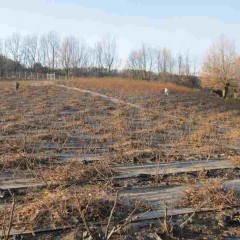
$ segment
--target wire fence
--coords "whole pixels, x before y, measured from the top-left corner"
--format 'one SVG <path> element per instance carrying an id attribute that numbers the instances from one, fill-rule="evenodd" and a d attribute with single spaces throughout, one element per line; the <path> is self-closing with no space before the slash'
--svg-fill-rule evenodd
<path id="1" fill-rule="evenodd" d="M 2 73 L 0 79 L 5 79 L 14 80 L 18 79 L 31 80 L 44 80 L 49 79 L 47 80 L 60 79 L 64 79 L 68 78 L 67 75 L 61 75 L 53 73 L 41 73 L 37 72 L 21 71 L 4 71 L 6 72 Z M 54 77 L 52 76 L 53 74 L 54 76 Z"/>

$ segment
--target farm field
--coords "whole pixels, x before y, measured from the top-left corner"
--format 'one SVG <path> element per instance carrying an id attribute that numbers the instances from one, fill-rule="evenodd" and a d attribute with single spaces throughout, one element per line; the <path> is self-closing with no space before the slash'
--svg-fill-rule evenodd
<path id="1" fill-rule="evenodd" d="M 59 81 L 20 81 L 20 88 L 17 92 L 13 82 L 0 81 L 0 235 L 4 239 L 10 239 L 17 235 L 25 239 L 226 239 L 240 236 L 239 226 L 240 210 L 240 124 L 240 102 L 231 100 L 226 102 L 206 90 L 192 89 L 171 84 L 124 79 L 105 78 L 101 79 L 83 79 Z M 162 91 L 165 86 L 169 89 L 169 96 L 165 96 Z"/>

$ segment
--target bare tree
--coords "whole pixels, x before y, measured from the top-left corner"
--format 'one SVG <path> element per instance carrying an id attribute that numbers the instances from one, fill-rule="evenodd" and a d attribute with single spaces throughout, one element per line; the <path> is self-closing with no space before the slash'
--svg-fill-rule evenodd
<path id="1" fill-rule="evenodd" d="M 92 69 L 95 65 L 95 49 L 91 47 L 87 46 L 86 47 L 85 56 L 84 60 L 84 64 L 86 68 L 87 74 L 89 73 L 90 69 Z"/>
<path id="2" fill-rule="evenodd" d="M 137 55 L 139 55 L 137 51 L 134 51 L 130 52 L 130 53 L 128 57 L 127 64 L 127 69 L 128 67 L 131 71 L 132 73 L 132 77 L 134 78 L 137 78 L 138 77 L 137 70 L 139 68 L 138 64 L 138 60 L 139 56 Z"/>
<path id="3" fill-rule="evenodd" d="M 100 41 L 96 43 L 94 50 L 95 61 L 95 65 L 98 69 L 99 71 L 99 75 L 102 75 L 105 68 L 108 72 L 109 75 L 113 69 L 117 67 L 118 63 L 118 56 L 117 52 L 116 41 L 115 37 L 109 36 L 107 36 Z"/>
<path id="4" fill-rule="evenodd" d="M 90 50 L 87 45 L 83 42 L 79 42 L 79 41 L 75 43 L 75 53 L 73 57 L 73 67 L 77 76 L 82 72 L 84 74 L 86 74 L 87 68 L 88 68 L 90 64 L 89 59 L 90 61 Z"/>
<path id="5" fill-rule="evenodd" d="M 50 68 L 55 69 L 57 66 L 57 59 L 59 51 L 60 42 L 58 34 L 55 32 L 52 31 L 48 33 L 47 38 L 48 43 L 49 47 L 52 67 Z"/>
<path id="6" fill-rule="evenodd" d="M 192 71 L 193 76 L 196 76 L 197 74 L 197 69 L 198 61 L 198 57 L 196 54 L 194 57 L 193 55 L 192 61 L 192 65 L 193 73 Z"/>
<path id="7" fill-rule="evenodd" d="M 103 47 L 101 43 L 102 42 L 97 42 L 95 46 L 94 51 L 95 66 L 96 66 L 98 70 L 98 74 L 100 77 L 103 73 L 103 66 L 104 68 L 103 61 Z"/>
<path id="8" fill-rule="evenodd" d="M 183 57 L 181 53 L 179 53 L 177 57 L 177 67 L 178 75 L 181 75 L 183 72 L 183 63 L 184 65 L 183 61 Z"/>
<path id="9" fill-rule="evenodd" d="M 144 79 L 147 79 L 151 76 L 148 76 L 148 72 L 150 74 L 153 69 L 154 65 L 154 49 L 148 45 L 144 43 L 143 42 L 140 52 L 140 58 L 141 70 L 143 70 L 144 74 Z"/>
<path id="10" fill-rule="evenodd" d="M 18 67 L 21 62 L 23 56 L 22 39 L 21 35 L 18 33 L 14 33 L 14 34 L 7 38 L 5 42 L 5 47 L 7 52 L 9 53 L 13 60 L 15 64 L 15 68 L 14 70 L 16 71 Z"/>
<path id="11" fill-rule="evenodd" d="M 43 66 L 46 67 L 51 67 L 51 63 L 49 57 L 49 52 L 48 47 L 47 40 L 45 35 L 42 35 L 40 39 L 40 43 L 39 43 L 40 45 L 38 54 L 38 58 Z"/>
<path id="12" fill-rule="evenodd" d="M 191 75 L 191 74 L 195 76 L 197 73 L 197 68 L 198 58 L 195 54 L 195 56 L 190 55 L 188 51 L 184 55 L 180 53 L 178 54 L 176 59 L 177 67 L 177 71 L 178 75 Z"/>
<path id="13" fill-rule="evenodd" d="M 109 74 L 113 68 L 116 67 L 118 59 L 116 44 L 116 40 L 115 37 L 109 36 L 108 36 L 104 38 L 101 43 L 102 49 L 102 62 L 104 66 L 108 71 Z"/>
<path id="14" fill-rule="evenodd" d="M 79 63 L 79 67 L 83 74 L 84 74 L 87 76 L 89 74 L 96 74 L 96 69 L 94 69 L 96 66 L 96 54 L 95 47 L 90 47 L 88 46 L 84 43 L 80 43 Z"/>
<path id="15" fill-rule="evenodd" d="M 137 51 L 131 51 L 128 57 L 127 61 L 127 65 L 126 67 L 132 70 L 136 70 L 137 68 Z"/>
<path id="16" fill-rule="evenodd" d="M 42 62 L 43 65 L 54 70 L 57 67 L 59 54 L 60 44 L 60 40 L 59 36 L 56 32 L 52 31 L 50 31 L 50 32 L 42 36 L 40 40 L 40 54 Z"/>
<path id="17" fill-rule="evenodd" d="M 157 69 L 158 73 L 164 73 L 168 72 L 172 73 L 173 71 L 174 64 L 174 60 L 170 49 L 164 48 L 159 48 L 158 51 L 157 58 L 156 63 L 157 61 Z"/>
<path id="18" fill-rule="evenodd" d="M 236 47 L 233 41 L 228 40 L 225 36 L 222 35 L 209 49 L 208 53 L 204 62 L 202 72 L 203 70 L 203 76 L 208 79 L 208 83 L 209 82 L 213 85 L 218 85 L 225 86 L 230 83 L 235 78 L 237 54 Z"/>
<path id="19" fill-rule="evenodd" d="M 67 37 L 62 41 L 60 51 L 60 57 L 61 65 L 65 70 L 67 74 L 68 77 L 70 73 L 70 69 L 77 66 L 78 62 L 78 54 L 79 54 L 78 50 L 79 50 L 78 46 L 78 42 L 76 38 L 72 36 L 68 37 Z"/>
<path id="20" fill-rule="evenodd" d="M 145 79 L 149 79 L 150 77 L 151 72 L 154 70 L 155 56 L 155 50 L 151 47 L 148 45 L 144 43 L 142 43 L 142 45 L 140 49 L 138 50 L 134 50 L 129 54 L 127 63 L 128 65 L 128 67 L 132 72 L 135 78 L 136 77 Z"/>
<path id="21" fill-rule="evenodd" d="M 24 64 L 32 69 L 37 62 L 38 58 L 38 37 L 35 35 L 31 35 L 33 36 L 26 36 L 23 41 L 23 54 Z"/>
<path id="22" fill-rule="evenodd" d="M 158 50 L 156 62 L 157 64 L 157 71 L 159 75 L 160 73 L 166 71 L 166 68 L 164 63 L 162 50 L 160 47 Z"/>
<path id="23" fill-rule="evenodd" d="M 173 74 L 175 66 L 175 62 L 176 64 L 174 57 L 173 57 L 171 52 L 170 51 L 171 55 L 170 53 L 169 66 L 169 73 Z"/>
<path id="24" fill-rule="evenodd" d="M 191 72 L 190 67 L 190 58 L 188 50 L 185 55 L 184 62 L 184 72 L 183 70 L 184 75 L 185 75 L 189 76 L 190 74 L 190 70 Z"/>

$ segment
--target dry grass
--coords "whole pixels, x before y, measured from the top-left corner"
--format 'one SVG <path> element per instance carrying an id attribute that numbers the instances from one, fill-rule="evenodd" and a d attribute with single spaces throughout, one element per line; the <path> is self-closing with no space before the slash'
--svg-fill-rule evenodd
<path id="1" fill-rule="evenodd" d="M 108 183 L 110 183 L 111 179 L 114 174 L 109 165 L 109 163 L 105 162 L 97 163 L 93 165 L 85 165 L 78 162 L 71 162 L 69 163 L 55 166 L 51 168 L 41 169 L 41 179 L 42 177 L 47 181 L 54 181 L 52 182 L 65 181 L 74 182 L 80 184 L 93 184 L 99 182 L 97 181 L 102 181 Z"/>
<path id="2" fill-rule="evenodd" d="M 44 190 L 23 191 L 23 195 L 16 198 L 17 205 L 23 205 L 16 208 L 14 219 L 14 225 L 20 227 L 25 225 L 31 228 L 51 226 L 61 226 L 80 221 L 78 206 L 73 196 L 76 192 L 85 208 L 90 198 L 88 221 L 103 222 L 108 217 L 114 202 L 113 189 L 120 189 L 124 187 L 123 182 L 111 182 L 112 172 L 110 168 L 112 164 L 124 164 L 158 162 L 169 162 L 179 160 L 230 159 L 239 165 L 239 151 L 230 150 L 229 145 L 239 144 L 239 114 L 240 106 L 229 104 L 226 110 L 223 100 L 206 93 L 171 84 L 123 79 L 103 79 L 77 79 L 61 82 L 66 85 L 99 92 L 110 96 L 140 105 L 145 109 L 141 110 L 128 106 L 114 103 L 106 99 L 75 91 L 71 91 L 53 86 L 46 86 L 41 81 L 34 84 L 26 82 L 21 83 L 20 90 L 16 93 L 12 84 L 4 82 L 0 82 L 0 166 L 2 172 L 15 172 L 24 171 L 39 180 L 43 179 L 47 182 L 59 181 L 61 186 L 47 186 Z M 220 209 L 238 203 L 232 192 L 226 194 L 220 186 L 220 180 L 212 183 L 206 188 L 191 189 L 187 194 L 188 200 L 184 205 L 194 207 L 207 200 L 206 207 L 216 207 Z M 127 215 L 134 204 L 127 206 L 123 203 L 116 209 L 117 218 L 121 219 Z M 161 91 L 165 87 L 170 88 L 170 95 L 166 98 Z M 1 217 L 5 216 L 5 221 L 9 216 L 9 210 L 1 209 Z M 134 185 L 140 187 L 145 184 L 135 178 Z M 88 160 L 81 163 L 81 159 L 99 158 L 100 160 L 92 160 L 90 166 Z M 175 183 L 179 185 L 184 182 L 179 175 Z M 201 177 L 197 175 L 195 182 L 201 181 Z M 150 183 L 153 187 L 158 185 L 157 181 Z M 161 178 L 161 185 L 164 185 L 165 178 Z M 168 176 L 169 183 L 175 177 Z M 58 161 L 66 161 L 62 165 Z"/>
<path id="3" fill-rule="evenodd" d="M 32 86 L 27 82 L 22 85 L 17 95 L 13 95 L 9 88 L 10 84 L 6 84 L 1 96 L 12 99 L 8 107 L 11 114 L 5 114 L 7 105 L 3 100 L 1 105 L 4 116 L 4 125 L 2 122 L 2 133 L 6 136 L 14 136 L 18 134 L 23 134 L 17 139 L 8 139 L 2 142 L 5 155 L 0 161 L 1 166 L 5 169 L 11 168 L 15 164 L 24 170 L 29 166 L 22 166 L 29 159 L 36 162 L 45 157 L 44 143 L 51 143 L 57 145 L 53 151 L 63 152 L 65 147 L 72 139 L 72 135 L 77 133 L 84 138 L 85 134 L 99 136 L 95 143 L 83 140 L 88 144 L 88 152 L 99 152 L 94 146 L 99 143 L 105 144 L 107 151 L 114 153 L 114 159 L 130 161 L 140 152 L 152 153 L 159 156 L 163 155 L 163 162 L 165 156 L 173 160 L 181 155 L 195 157 L 201 155 L 206 157 L 223 153 L 222 146 L 239 142 L 239 127 L 237 123 L 240 119 L 236 111 L 223 112 L 224 105 L 219 98 L 210 97 L 183 87 L 169 84 L 168 86 L 172 91 L 167 99 L 158 91 L 167 85 L 162 83 L 141 81 L 126 79 L 104 79 L 77 79 L 65 81 L 64 84 L 73 85 L 111 95 L 113 89 L 118 98 L 119 89 L 122 89 L 122 95 L 129 101 L 137 101 L 145 108 L 142 112 L 127 106 L 118 105 L 101 98 L 73 91 L 69 91 L 51 86 L 38 85 Z M 162 151 L 157 144 L 177 146 Z M 36 156 L 36 150 L 41 157 Z M 181 148 L 181 153 L 177 150 Z M 134 96 L 134 100 L 130 98 Z"/>
<path id="4" fill-rule="evenodd" d="M 103 231 L 102 227 L 106 225 L 111 213 L 111 227 L 125 221 L 130 214 L 134 211 L 136 213 L 143 211 L 143 209 L 147 210 L 147 207 L 141 204 L 130 201 L 125 202 L 125 200 L 118 199 L 115 204 L 115 194 L 108 191 L 107 190 L 106 186 L 98 184 L 99 185 L 81 187 L 80 189 L 75 186 L 68 188 L 59 187 L 53 190 L 44 190 L 40 192 L 28 195 L 22 199 L 22 203 L 20 206 L 16 206 L 13 216 L 13 220 L 12 225 L 14 229 L 20 229 L 24 226 L 25 229 L 31 230 L 62 227 L 67 226 L 75 226 L 79 224 L 82 228 L 85 220 L 87 221 L 93 231 L 99 232 Z M 0 225 L 5 227 L 8 222 L 11 209 L 7 208 L 0 209 Z M 82 217 L 81 213 L 84 213 L 84 220 Z M 114 205 L 114 211 L 112 214 L 113 207 Z"/>
<path id="5" fill-rule="evenodd" d="M 161 83 L 154 81 L 148 81 L 128 79 L 114 78 L 80 78 L 78 79 L 70 79 L 64 82 L 66 84 L 70 86 L 74 86 L 83 89 L 99 92 L 99 91 L 108 95 L 115 97 L 125 98 L 126 97 L 130 97 L 149 96 L 155 94 L 159 94 L 164 88 L 168 88 L 171 91 L 188 92 L 192 91 L 188 88 L 170 83 Z"/>
<path id="6" fill-rule="evenodd" d="M 200 204 L 202 208 L 206 208 L 215 209 L 220 211 L 227 207 L 238 206 L 240 205 L 240 201 L 239 196 L 238 196 L 232 191 L 225 191 L 223 187 L 223 180 L 221 179 L 212 179 L 212 180 L 202 186 L 197 186 L 186 191 L 186 194 L 187 200 L 183 200 L 185 201 L 179 205 L 182 207 L 190 207 L 188 206 L 195 208 L 199 207 Z"/>
<path id="7" fill-rule="evenodd" d="M 14 214 L 14 223 L 15 227 L 19 226 L 20 228 L 23 223 L 32 229 L 41 228 L 51 228 L 67 225 L 73 225 L 75 218 L 79 220 L 79 215 L 78 213 L 76 199 L 74 199 L 74 194 L 77 194 L 81 200 L 81 203 L 85 208 L 87 204 L 91 204 L 91 210 L 89 210 L 88 219 L 92 219 L 96 218 L 99 221 L 103 221 L 108 215 L 110 211 L 111 207 L 111 198 L 109 194 L 107 194 L 103 187 L 96 186 L 94 187 L 82 187 L 81 191 L 72 189 L 67 189 L 59 188 L 52 191 L 46 190 L 39 193 L 39 198 L 35 195 L 34 199 L 25 199 L 29 202 L 23 205 L 19 208 L 17 208 Z M 1 212 L 2 218 L 1 216 L 2 221 L 7 211 L 5 212 Z"/>

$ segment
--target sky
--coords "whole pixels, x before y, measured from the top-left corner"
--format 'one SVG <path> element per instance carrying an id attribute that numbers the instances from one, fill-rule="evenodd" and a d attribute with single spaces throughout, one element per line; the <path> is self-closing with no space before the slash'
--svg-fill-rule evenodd
<path id="1" fill-rule="evenodd" d="M 109 34 L 116 37 L 117 41 L 118 51 L 122 58 L 126 58 L 129 53 L 132 49 L 138 49 L 143 42 L 156 47 L 167 47 L 171 49 L 174 54 L 189 52 L 192 56 L 197 56 L 201 60 L 212 42 L 217 40 L 221 34 L 225 34 L 229 38 L 235 41 L 236 45 L 240 45 L 240 0 L 119 0 L 121 1 L 113 0 L 0 0 L 0 38 L 4 38 L 16 32 L 23 34 L 36 34 L 40 35 L 52 30 L 56 31 L 62 36 L 73 35 L 91 45 L 105 36 Z"/>

